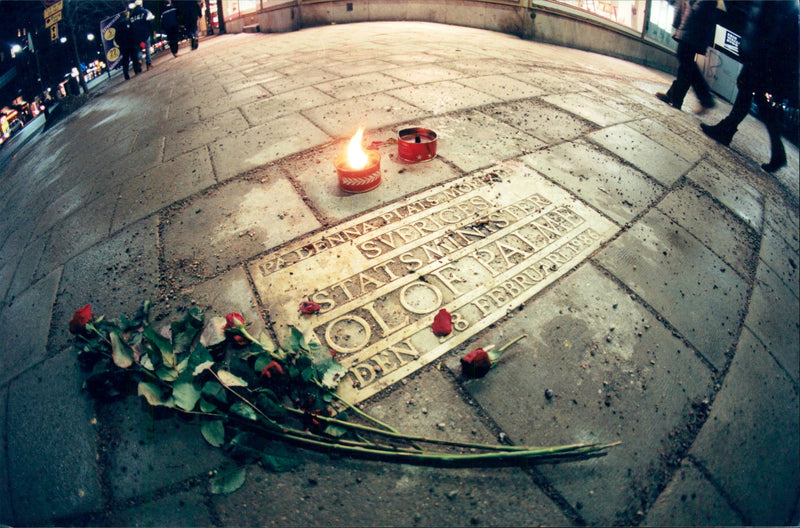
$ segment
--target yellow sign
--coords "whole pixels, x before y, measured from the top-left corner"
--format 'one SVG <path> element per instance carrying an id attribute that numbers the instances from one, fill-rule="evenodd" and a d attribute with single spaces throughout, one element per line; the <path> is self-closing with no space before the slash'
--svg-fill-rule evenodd
<path id="1" fill-rule="evenodd" d="M 45 19 L 49 18 L 54 14 L 62 11 L 63 5 L 63 0 L 61 0 L 56 3 L 50 6 L 45 9 L 43 15 Z"/>
<path id="2" fill-rule="evenodd" d="M 47 28 L 52 26 L 56 24 L 60 21 L 62 20 L 62 11 L 57 11 L 52 15 L 46 18 L 45 19 L 45 27 Z"/>
<path id="3" fill-rule="evenodd" d="M 59 25 L 55 24 L 49 27 L 50 31 L 50 37 L 51 41 L 56 41 L 59 37 L 58 26 Z"/>

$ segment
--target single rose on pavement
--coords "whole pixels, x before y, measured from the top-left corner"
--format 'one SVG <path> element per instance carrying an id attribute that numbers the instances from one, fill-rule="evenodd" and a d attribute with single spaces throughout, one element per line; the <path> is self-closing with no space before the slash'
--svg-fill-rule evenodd
<path id="1" fill-rule="evenodd" d="M 86 333 L 86 325 L 92 320 L 93 316 L 91 310 L 91 306 L 88 304 L 77 310 L 74 314 L 69 324 L 69 331 L 73 334 L 77 335 Z"/>
<path id="2" fill-rule="evenodd" d="M 245 321 L 243 316 L 239 313 L 234 312 L 226 315 L 226 323 L 224 328 L 230 335 L 235 344 L 242 346 L 246 345 L 249 340 L 240 333 L 244 329 Z"/>
<path id="3" fill-rule="evenodd" d="M 305 314 L 315 314 L 320 311 L 321 307 L 317 302 L 304 301 L 300 303 L 299 311 Z"/>
<path id="4" fill-rule="evenodd" d="M 504 345 L 496 351 L 492 351 L 493 345 L 486 350 L 482 348 L 475 349 L 464 356 L 460 359 L 462 370 L 462 376 L 469 378 L 480 378 L 485 376 L 491 368 L 497 365 L 500 360 L 501 356 L 505 350 L 518 341 L 527 336 L 527 334 L 523 334 Z"/>
<path id="5" fill-rule="evenodd" d="M 449 335 L 452 331 L 452 315 L 445 309 L 441 309 L 434 318 L 434 320 L 431 327 L 434 334 L 441 337 Z"/>

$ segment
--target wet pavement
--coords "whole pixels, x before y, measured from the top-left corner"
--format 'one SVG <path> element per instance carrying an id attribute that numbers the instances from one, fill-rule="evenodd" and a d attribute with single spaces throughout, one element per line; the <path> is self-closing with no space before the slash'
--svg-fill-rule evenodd
<path id="1" fill-rule="evenodd" d="M 423 23 L 385 22 L 325 26 L 284 34 L 238 34 L 202 39 L 199 49 L 156 59 L 153 69 L 125 82 L 117 75 L 76 112 L 29 142 L 1 167 L 0 272 L 0 388 L 0 524 L 23 525 L 529 526 L 534 525 L 798 525 L 800 486 L 798 238 L 798 150 L 785 140 L 790 164 L 772 176 L 759 168 L 770 156 L 764 125 L 748 116 L 728 149 L 703 136 L 699 123 L 716 123 L 731 107 L 723 101 L 703 117 L 694 114 L 692 93 L 680 112 L 652 96 L 668 87 L 672 76 L 624 61 L 477 29 Z M 281 338 L 295 324 L 338 353 L 350 372 L 342 394 L 403 431 L 448 439 L 538 445 L 620 440 L 605 456 L 572 462 L 474 469 L 444 469 L 343 459 L 309 451 L 302 467 L 278 474 L 252 464 L 244 487 L 230 495 L 211 495 L 208 481 L 225 456 L 204 442 L 195 425 L 146 413 L 136 398 L 99 406 L 85 395 L 67 327 L 74 310 L 90 302 L 95 314 L 130 315 L 149 297 L 165 319 L 194 303 L 215 316 L 235 311 Z M 340 190 L 333 161 L 359 126 L 381 156 L 381 185 L 365 194 L 349 194 Z M 458 359 L 472 348 L 500 343 L 527 334 L 484 379 L 462 379 Z M 406 163 L 397 156 L 396 132 L 414 125 L 438 133 L 438 155 L 426 163 Z M 426 328 L 440 306 L 458 314 L 453 335 L 436 340 Z M 297 302 L 315 298 L 324 308 L 313 320 L 298 318 Z"/>

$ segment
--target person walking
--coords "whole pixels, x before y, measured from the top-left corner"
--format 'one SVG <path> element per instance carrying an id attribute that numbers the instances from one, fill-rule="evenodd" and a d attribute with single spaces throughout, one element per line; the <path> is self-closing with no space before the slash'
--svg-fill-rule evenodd
<path id="1" fill-rule="evenodd" d="M 198 20 L 202 15 L 202 10 L 197 0 L 183 0 L 181 4 L 181 9 L 182 17 L 187 34 L 190 38 L 191 42 L 191 49 L 193 50 L 197 49 L 199 44 L 198 33 Z"/>
<path id="2" fill-rule="evenodd" d="M 150 48 L 151 42 L 151 31 L 150 23 L 155 17 L 150 11 L 144 8 L 142 0 L 136 0 L 132 5 L 130 18 L 134 32 L 134 36 L 138 43 L 138 47 L 142 49 L 139 54 L 139 60 L 141 61 L 143 51 L 146 67 L 149 71 L 152 63 Z"/>
<path id="3" fill-rule="evenodd" d="M 129 11 L 125 10 L 121 14 L 119 19 L 114 23 L 115 33 L 114 41 L 120 49 L 122 69 L 125 80 L 129 80 L 129 62 L 133 61 L 133 70 L 137 76 L 141 71 L 141 65 L 138 59 L 138 43 L 135 38 Z"/>
<path id="4" fill-rule="evenodd" d="M 712 45 L 716 26 L 716 0 L 678 0 L 676 5 L 673 26 L 675 30 L 672 38 L 678 42 L 677 57 L 679 64 L 676 78 L 667 93 L 656 93 L 656 97 L 678 109 L 682 107 L 685 96 L 691 86 L 694 90 L 700 102 L 700 106 L 695 112 L 700 114 L 713 107 L 714 103 L 709 86 L 695 61 L 695 54 L 705 55 L 707 48 Z"/>
<path id="5" fill-rule="evenodd" d="M 173 56 L 177 57 L 179 46 L 180 31 L 179 14 L 177 9 L 171 0 L 167 0 L 165 7 L 160 20 L 162 28 L 167 36 L 168 45 Z"/>
<path id="6" fill-rule="evenodd" d="M 739 49 L 743 67 L 737 79 L 738 92 L 730 113 L 716 125 L 700 124 L 704 133 L 721 144 L 728 146 L 739 125 L 748 114 L 754 97 L 760 117 L 765 125 L 770 139 L 771 151 L 771 161 L 761 166 L 766 172 L 774 172 L 786 165 L 786 155 L 781 138 L 780 113 L 776 105 L 786 99 L 796 107 L 798 102 L 799 66 L 800 11 L 797 0 L 754 1 L 750 7 L 747 26 Z"/>

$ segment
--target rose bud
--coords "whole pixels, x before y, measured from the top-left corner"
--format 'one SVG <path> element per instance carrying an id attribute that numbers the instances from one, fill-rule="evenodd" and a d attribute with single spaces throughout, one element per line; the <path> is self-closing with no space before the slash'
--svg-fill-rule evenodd
<path id="1" fill-rule="evenodd" d="M 470 352 L 460 359 L 462 369 L 462 373 L 465 377 L 472 378 L 480 378 L 486 375 L 492 367 L 492 361 L 488 353 L 481 347 Z"/>
<path id="2" fill-rule="evenodd" d="M 245 321 L 243 316 L 238 313 L 234 312 L 226 315 L 226 322 L 224 329 L 229 332 L 235 344 L 242 346 L 246 345 L 248 341 L 245 337 L 238 332 L 244 329 Z"/>
<path id="3" fill-rule="evenodd" d="M 321 307 L 318 303 L 314 302 L 306 301 L 300 302 L 299 310 L 304 314 L 316 314 L 320 311 Z"/>
<path id="4" fill-rule="evenodd" d="M 69 331 L 73 334 L 77 335 L 86 333 L 86 326 L 93 318 L 90 305 L 88 304 L 77 310 L 74 314 L 69 323 Z"/>
<path id="5" fill-rule="evenodd" d="M 284 371 L 281 365 L 277 361 L 273 360 L 267 366 L 262 369 L 261 374 L 262 376 L 266 376 L 267 378 L 271 378 L 273 373 L 277 375 L 278 374 L 283 375 Z"/>
<path id="6" fill-rule="evenodd" d="M 434 318 L 434 320 L 431 326 L 433 333 L 437 336 L 448 336 L 452 331 L 452 315 L 445 309 L 441 309 Z"/>

